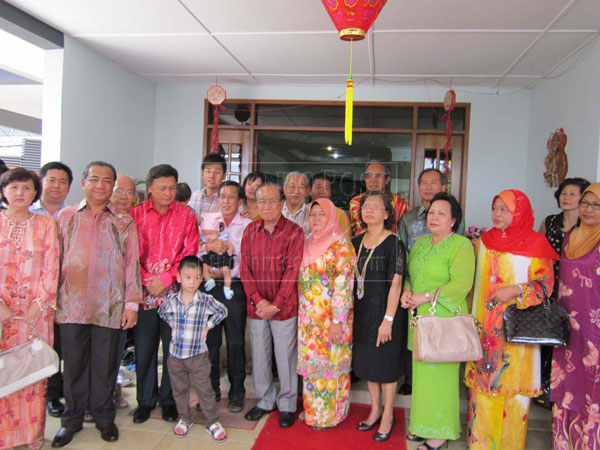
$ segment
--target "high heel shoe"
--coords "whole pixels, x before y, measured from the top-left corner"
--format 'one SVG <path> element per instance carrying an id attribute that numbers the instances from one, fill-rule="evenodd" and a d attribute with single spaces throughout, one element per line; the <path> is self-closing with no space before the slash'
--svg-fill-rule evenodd
<path id="1" fill-rule="evenodd" d="M 373 439 L 377 442 L 383 442 L 389 440 L 391 436 L 391 433 L 395 424 L 395 417 L 394 417 L 389 431 L 386 433 L 376 432 Z"/>
<path id="2" fill-rule="evenodd" d="M 360 421 L 357 427 L 358 431 L 369 431 L 375 427 L 375 425 L 379 424 L 381 420 L 382 416 L 383 412 L 376 421 L 371 424 L 366 423 L 366 421 Z"/>
<path id="3" fill-rule="evenodd" d="M 423 442 L 418 448 L 417 450 L 419 450 L 423 447 L 427 450 L 439 450 L 443 448 L 448 448 L 449 441 L 447 439 L 446 441 L 438 446 L 434 447 L 428 444 L 427 441 Z"/>
<path id="4" fill-rule="evenodd" d="M 408 433 L 406 437 L 407 440 L 414 442 L 421 442 L 425 441 L 425 438 L 415 435 L 411 433 Z"/>

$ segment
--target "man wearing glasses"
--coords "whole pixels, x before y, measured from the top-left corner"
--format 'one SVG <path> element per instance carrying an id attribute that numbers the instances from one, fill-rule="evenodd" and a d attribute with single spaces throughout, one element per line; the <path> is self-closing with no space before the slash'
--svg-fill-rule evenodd
<path id="1" fill-rule="evenodd" d="M 234 264 L 231 270 L 233 297 L 227 300 L 223 292 L 223 284 L 222 273 L 220 269 L 211 269 L 211 274 L 216 282 L 216 288 L 209 292 L 213 297 L 227 308 L 228 313 L 225 319 L 209 331 L 206 339 L 211 365 L 210 379 L 217 401 L 221 399 L 219 354 L 222 343 L 223 327 L 225 331 L 227 353 L 227 374 L 230 385 L 229 392 L 229 411 L 236 413 L 244 409 L 245 390 L 244 383 L 246 375 L 245 335 L 247 308 L 247 300 L 240 277 L 241 249 L 241 243 L 244 230 L 252 221 L 241 216 L 238 210 L 243 201 L 241 186 L 237 182 L 229 180 L 222 182 L 218 189 L 219 207 L 225 226 L 229 241 L 234 246 Z M 201 256 L 206 252 L 201 252 Z"/>
<path id="2" fill-rule="evenodd" d="M 257 203 L 260 219 L 254 221 L 246 227 L 242 237 L 240 273 L 247 299 L 248 328 L 250 333 L 253 365 L 253 380 L 258 402 L 245 416 L 247 420 L 256 421 L 276 408 L 280 410 L 279 423 L 281 427 L 289 427 L 294 423 L 297 406 L 298 379 L 296 372 L 297 354 L 298 276 L 303 253 L 304 233 L 300 227 L 283 216 L 284 195 L 279 185 L 267 182 L 260 186 L 256 192 Z M 278 393 L 273 381 L 272 364 L 273 350 L 275 355 L 280 388 Z"/>
<path id="3" fill-rule="evenodd" d="M 408 210 L 408 206 L 404 199 L 389 190 L 389 184 L 391 180 L 391 171 L 389 165 L 380 161 L 368 161 L 365 167 L 364 176 L 367 191 L 379 191 L 385 193 L 390 199 L 394 212 L 394 220 L 391 231 L 395 234 L 399 222 L 402 217 Z M 350 202 L 349 209 L 353 237 L 367 231 L 361 226 L 359 216 L 359 206 L 364 193 L 355 196 Z"/>

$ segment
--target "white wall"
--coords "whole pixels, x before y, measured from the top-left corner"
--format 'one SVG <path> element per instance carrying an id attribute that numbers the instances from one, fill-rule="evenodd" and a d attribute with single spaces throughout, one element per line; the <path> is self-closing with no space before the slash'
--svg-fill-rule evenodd
<path id="1" fill-rule="evenodd" d="M 597 40 L 587 54 L 575 65 L 561 76 L 555 79 L 542 81 L 533 88 L 532 96 L 529 141 L 527 190 L 536 211 L 536 224 L 548 215 L 559 211 L 553 196 L 554 188 L 549 188 L 544 184 L 543 174 L 545 170 L 544 159 L 547 153 L 546 144 L 549 134 L 557 128 L 563 127 L 568 138 L 566 149 L 569 165 L 568 177 L 583 177 L 592 182 L 600 179 L 600 90 L 597 83 L 600 78 L 600 40 Z M 557 69 L 557 74 L 568 68 L 573 61 L 568 61 L 563 67 Z"/>
<path id="2" fill-rule="evenodd" d="M 504 96 L 476 95 L 457 90 L 457 102 L 471 102 L 471 117 L 468 165 L 467 202 L 466 224 L 489 225 L 491 198 L 504 188 L 515 188 L 525 190 L 527 177 L 525 158 L 527 151 L 529 125 L 530 91 Z M 200 184 L 200 166 L 203 143 L 204 99 L 209 85 L 159 85 L 157 89 L 154 163 L 169 162 L 179 170 L 181 180 L 187 181 L 195 190 Z M 344 98 L 345 86 L 225 86 L 229 99 L 338 100 Z M 446 89 L 433 87 L 426 88 L 408 87 L 374 87 L 361 85 L 354 89 L 355 101 L 442 101 Z"/>
<path id="3" fill-rule="evenodd" d="M 83 168 L 91 160 L 103 160 L 114 164 L 118 172 L 137 178 L 144 178 L 148 169 L 153 163 L 155 108 L 155 85 L 101 55 L 69 36 L 65 36 L 65 45 L 63 55 L 61 104 L 44 105 L 44 129 L 46 120 L 56 114 L 60 115 L 60 135 L 54 137 L 54 143 L 60 142 L 60 160 L 70 166 L 74 173 L 75 178 L 68 201 L 72 203 L 82 198 L 80 179 Z"/>

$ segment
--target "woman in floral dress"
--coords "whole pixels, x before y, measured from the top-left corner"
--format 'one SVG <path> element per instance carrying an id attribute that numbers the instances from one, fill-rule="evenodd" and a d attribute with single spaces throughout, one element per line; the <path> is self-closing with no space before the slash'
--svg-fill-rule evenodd
<path id="1" fill-rule="evenodd" d="M 303 260 L 299 277 L 298 353 L 297 372 L 303 376 L 303 396 L 304 410 L 300 417 L 301 421 L 314 428 L 320 429 L 336 426 L 347 417 L 349 409 L 351 351 L 353 314 L 352 307 L 353 268 L 355 261 L 354 249 L 344 236 L 337 222 L 335 206 L 330 200 L 322 198 L 315 201 L 310 205 L 309 222 L 311 233 L 305 242 Z"/>
<path id="2" fill-rule="evenodd" d="M 515 304 L 521 309 L 540 304 L 543 300 L 542 284 L 549 294 L 552 290 L 554 281 L 552 263 L 558 256 L 543 235 L 533 230 L 534 216 L 529 200 L 523 192 L 516 190 L 505 190 L 493 199 L 492 214 L 493 228 L 483 234 L 477 243 L 475 252 L 477 261 L 473 299 L 473 315 L 484 325 L 481 333 L 483 357 L 480 361 L 467 363 L 465 381 L 470 390 L 467 435 L 467 441 L 470 449 L 504 449 L 517 450 L 525 448 L 528 416 L 531 398 L 541 394 L 540 375 L 540 350 L 538 345 L 513 344 L 506 342 L 503 329 L 503 315 L 508 305 Z"/>
<path id="3" fill-rule="evenodd" d="M 0 323 L 1 327 L 0 352 L 29 341 L 30 326 L 34 326 L 35 334 L 52 346 L 53 336 L 53 312 L 56 300 L 59 257 L 59 245 L 56 223 L 51 216 L 29 213 L 29 207 L 41 194 L 41 186 L 37 175 L 24 169 L 18 168 L 4 173 L 0 179 L 0 188 L 9 208 L 0 213 Z M 25 445 L 34 450 L 40 449 L 43 444 L 46 413 L 46 379 L 0 399 L 0 449 L 12 448 Z"/>
<path id="4" fill-rule="evenodd" d="M 553 433 L 555 449 L 591 449 L 600 448 L 600 367 L 599 359 L 600 339 L 600 183 L 594 183 L 586 189 L 579 205 L 580 227 L 574 230 L 564 238 L 559 275 L 558 304 L 564 307 L 570 314 L 572 327 L 568 346 L 555 348 L 553 355 L 550 399 L 553 403 Z"/>

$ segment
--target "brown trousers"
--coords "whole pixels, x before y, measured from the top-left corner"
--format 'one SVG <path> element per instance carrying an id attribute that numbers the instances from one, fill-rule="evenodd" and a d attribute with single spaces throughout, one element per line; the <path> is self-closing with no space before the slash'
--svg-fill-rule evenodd
<path id="1" fill-rule="evenodd" d="M 190 411 L 189 400 L 189 395 L 190 387 L 196 391 L 200 406 L 206 419 L 206 426 L 209 427 L 213 424 L 218 421 L 218 413 L 215 398 L 215 394 L 211 386 L 210 375 L 211 368 L 208 353 L 209 352 L 205 352 L 190 358 L 179 359 L 169 356 L 167 363 L 173 396 L 175 400 L 178 413 L 183 421 L 189 424 L 193 422 L 193 416 Z"/>

